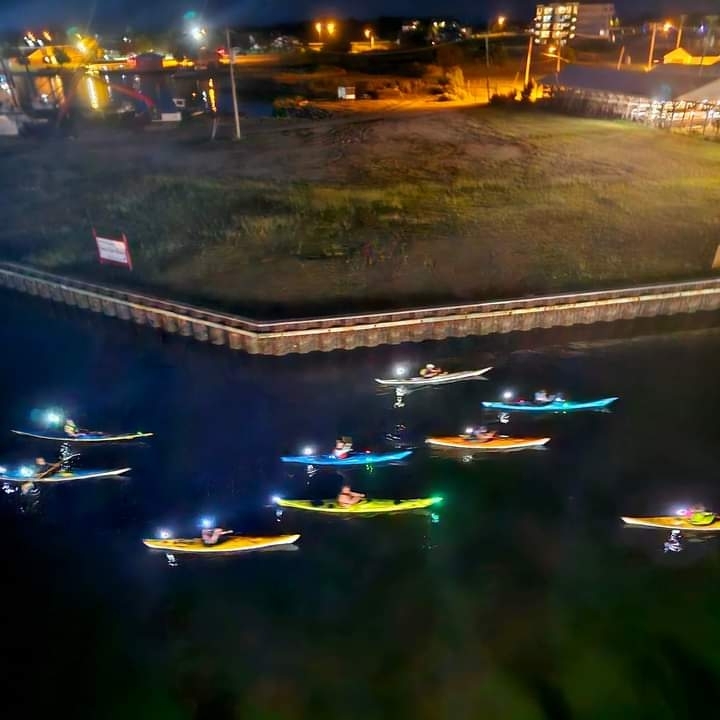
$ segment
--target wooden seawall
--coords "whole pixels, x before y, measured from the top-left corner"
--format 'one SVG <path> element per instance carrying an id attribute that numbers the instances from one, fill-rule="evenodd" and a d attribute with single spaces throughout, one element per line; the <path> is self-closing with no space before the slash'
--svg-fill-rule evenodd
<path id="1" fill-rule="evenodd" d="M 263 322 L 63 277 L 11 263 L 0 263 L 0 286 L 120 319 L 254 354 L 275 355 L 344 349 L 521 331 L 545 328 L 716 310 L 720 309 L 720 278 L 623 288 L 613 290 L 562 294 L 519 299 L 373 313 Z"/>

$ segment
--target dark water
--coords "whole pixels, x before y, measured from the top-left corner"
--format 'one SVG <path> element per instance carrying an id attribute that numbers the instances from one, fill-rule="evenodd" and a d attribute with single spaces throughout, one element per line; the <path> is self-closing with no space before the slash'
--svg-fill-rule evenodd
<path id="1" fill-rule="evenodd" d="M 717 374 L 720 332 L 711 330 L 602 342 L 590 339 L 611 330 L 532 335 L 282 359 L 255 359 L 9 295 L 0 295 L 1 428 L 21 426 L 32 408 L 59 405 L 83 425 L 110 430 L 153 429 L 158 436 L 146 445 L 88 450 L 87 466 L 132 464 L 132 478 L 45 487 L 37 497 L 0 496 L 0 535 L 3 551 L 1 716 L 141 719 L 450 718 L 686 718 L 717 702 L 720 671 L 720 548 L 717 541 L 686 542 L 681 553 L 663 554 L 664 533 L 622 529 L 619 514 L 663 513 L 676 504 L 695 501 L 719 508 L 718 466 L 720 387 Z M 561 388 L 575 397 L 622 396 L 614 412 L 510 422 L 510 432 L 552 435 L 549 450 L 500 455 L 464 462 L 456 456 L 431 457 L 421 449 L 408 465 L 349 473 L 353 486 L 377 497 L 409 497 L 440 493 L 445 497 L 438 524 L 425 515 L 344 520 L 287 513 L 278 519 L 267 504 L 271 495 L 319 497 L 337 492 L 338 476 L 289 472 L 276 458 L 309 442 L 328 445 L 338 433 L 352 434 L 359 446 L 378 443 L 384 432 L 403 421 L 415 436 L 452 433 L 480 419 L 479 403 L 507 388 Z M 142 546 L 141 539 L 168 525 L 179 535 L 197 535 L 197 519 L 206 513 L 237 532 L 302 532 L 298 549 L 226 558 L 181 559 L 178 568 Z M 385 375 L 398 360 L 417 363 L 431 359 L 457 368 L 496 365 L 490 380 L 412 394 L 403 410 L 373 388 L 372 377 Z M 49 448 L 2 433 L 0 459 L 32 458 Z M 625 336 L 667 326 L 647 324 L 614 329 Z"/>

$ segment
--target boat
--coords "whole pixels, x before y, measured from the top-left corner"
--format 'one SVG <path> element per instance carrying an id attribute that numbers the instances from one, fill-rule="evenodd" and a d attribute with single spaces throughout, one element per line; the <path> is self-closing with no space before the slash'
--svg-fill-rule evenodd
<path id="1" fill-rule="evenodd" d="M 401 450 L 397 451 L 381 453 L 368 452 L 352 452 L 345 457 L 341 458 L 331 454 L 321 455 L 306 454 L 294 456 L 282 456 L 280 460 L 284 463 L 291 463 L 308 465 L 327 466 L 353 466 L 402 461 L 412 454 L 412 450 Z"/>
<path id="2" fill-rule="evenodd" d="M 274 503 L 284 508 L 326 513 L 354 515 L 385 513 L 398 513 L 427 508 L 442 502 L 443 497 L 437 497 L 401 500 L 385 499 L 365 499 L 353 505 L 347 506 L 339 505 L 336 499 L 321 500 L 317 501 L 311 500 L 284 499 L 279 497 L 273 498 Z"/>
<path id="3" fill-rule="evenodd" d="M 146 547 L 171 553 L 194 553 L 198 554 L 219 553 L 236 553 L 293 544 L 300 538 L 300 534 L 287 534 L 289 535 L 266 536 L 231 536 L 213 545 L 205 545 L 201 538 L 181 539 L 162 538 L 158 539 L 143 539 L 143 543 Z"/>
<path id="4" fill-rule="evenodd" d="M 477 370 L 457 372 L 443 372 L 437 375 L 430 377 L 417 376 L 409 378 L 396 378 L 388 379 L 374 378 L 377 383 L 384 386 L 399 387 L 418 387 L 440 385 L 480 378 L 492 368 L 491 366 Z"/>
<path id="5" fill-rule="evenodd" d="M 36 469 L 31 466 L 18 466 L 12 468 L 0 467 L 0 482 L 9 482 L 56 483 L 113 477 L 125 474 L 130 471 L 129 467 L 114 469 L 82 469 L 65 471 L 61 470 L 47 477 L 35 477 Z"/>
<path id="6" fill-rule="evenodd" d="M 46 434 L 25 430 L 11 430 L 14 434 L 35 439 L 47 440 L 65 443 L 95 443 L 126 442 L 153 437 L 153 433 L 149 432 L 140 432 L 120 434 L 115 434 L 99 432 L 94 432 L 78 433 L 77 435 L 71 436 L 64 433 Z"/>
<path id="7" fill-rule="evenodd" d="M 454 449 L 464 449 L 482 451 L 506 451 L 542 447 L 550 441 L 550 437 L 534 438 L 516 438 L 500 435 L 484 441 L 476 439 L 471 436 L 430 437 L 425 440 L 426 444 L 434 447 Z"/>
<path id="8" fill-rule="evenodd" d="M 682 530 L 690 532 L 720 532 L 720 517 L 714 516 L 708 518 L 709 522 L 703 523 L 695 523 L 690 521 L 687 517 L 687 515 L 678 515 L 649 517 L 636 517 L 624 516 L 621 518 L 624 523 L 629 526 L 675 530 Z"/>
<path id="9" fill-rule="evenodd" d="M 610 397 L 601 399 L 589 401 L 553 400 L 546 402 L 524 401 L 482 401 L 483 408 L 507 412 L 519 411 L 526 412 L 555 413 L 561 413 L 586 410 L 599 410 L 606 409 L 619 398 L 617 397 Z"/>

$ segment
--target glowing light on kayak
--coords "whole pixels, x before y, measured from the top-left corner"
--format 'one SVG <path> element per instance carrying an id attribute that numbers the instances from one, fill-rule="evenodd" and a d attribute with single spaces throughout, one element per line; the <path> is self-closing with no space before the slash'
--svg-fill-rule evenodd
<path id="1" fill-rule="evenodd" d="M 61 414 L 54 410 L 48 410 L 45 415 L 45 422 L 49 425 L 57 425 L 62 422 L 63 418 Z"/>
<path id="2" fill-rule="evenodd" d="M 313 455 L 315 452 L 315 448 L 311 446 L 305 446 L 302 451 L 302 455 L 308 456 Z"/>
<path id="3" fill-rule="evenodd" d="M 401 365 L 399 365 L 395 367 L 394 372 L 397 377 L 401 377 L 405 375 L 407 371 L 405 367 Z"/>
<path id="4" fill-rule="evenodd" d="M 209 529 L 215 526 L 215 522 L 214 518 L 208 517 L 205 517 L 201 518 L 200 523 L 201 527 L 205 529 Z"/>
<path id="5" fill-rule="evenodd" d="M 32 477 L 34 473 L 32 469 L 26 466 L 22 466 L 19 470 L 19 474 L 23 477 Z"/>
<path id="6" fill-rule="evenodd" d="M 275 504 L 277 504 L 283 499 L 282 496 L 277 495 L 273 495 L 271 498 L 271 502 Z"/>
<path id="7" fill-rule="evenodd" d="M 467 427 L 465 430 L 465 434 L 467 435 L 471 435 L 473 433 L 474 429 L 473 427 Z"/>
<path id="8" fill-rule="evenodd" d="M 0 474 L 4 474 L 7 472 L 7 468 L 3 466 L 0 466 Z"/>
<path id="9" fill-rule="evenodd" d="M 164 540 L 172 538 L 172 534 L 169 530 L 165 529 L 160 529 L 158 532 L 158 537 Z"/>
<path id="10" fill-rule="evenodd" d="M 512 398 L 514 394 L 511 390 L 505 390 L 502 395 L 503 399 L 508 400 L 512 399 Z"/>
<path id="11" fill-rule="evenodd" d="M 688 514 L 688 509 L 685 507 L 679 507 L 675 510 L 674 514 L 678 516 L 684 516 Z"/>
<path id="12" fill-rule="evenodd" d="M 431 498 L 432 503 L 435 504 L 439 504 L 443 502 L 444 498 L 441 496 L 435 496 Z"/>

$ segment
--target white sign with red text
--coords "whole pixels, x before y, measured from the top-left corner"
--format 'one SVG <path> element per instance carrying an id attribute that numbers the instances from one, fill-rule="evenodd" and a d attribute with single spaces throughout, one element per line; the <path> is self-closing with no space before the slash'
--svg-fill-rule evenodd
<path id="1" fill-rule="evenodd" d="M 96 243 L 98 253 L 98 257 L 101 264 L 113 264 L 125 266 L 132 271 L 132 260 L 127 240 L 124 233 L 120 239 L 114 239 L 102 237 L 98 235 L 93 231 Z"/>

